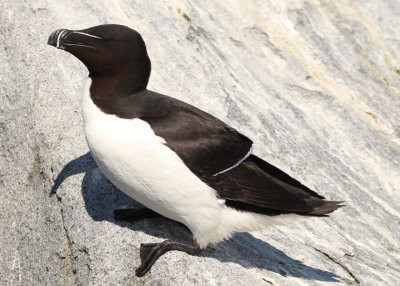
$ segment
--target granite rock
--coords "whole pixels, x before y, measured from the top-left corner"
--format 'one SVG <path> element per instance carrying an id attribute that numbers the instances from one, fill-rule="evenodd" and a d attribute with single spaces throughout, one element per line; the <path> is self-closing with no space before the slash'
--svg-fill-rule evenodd
<path id="1" fill-rule="evenodd" d="M 400 3 L 394 0 L 346 1 L 164 1 L 20 1 L 2 0 L 0 7 L 0 285 L 360 285 L 398 285 L 400 278 L 400 53 Z M 88 71 L 75 57 L 46 45 L 49 34 L 57 28 L 80 29 L 104 23 L 119 23 L 138 30 L 145 39 L 153 68 L 149 89 L 181 99 L 219 117 L 255 141 L 255 153 L 331 200 L 345 200 L 347 206 L 332 214 L 331 218 L 309 218 L 292 225 L 276 226 L 258 232 L 237 234 L 230 240 L 210 247 L 197 257 L 173 251 L 162 257 L 142 279 L 135 276 L 135 269 L 139 264 L 139 243 L 161 241 L 166 238 L 189 242 L 191 234 L 182 226 L 164 219 L 144 220 L 134 224 L 113 221 L 114 208 L 138 207 L 137 203 L 113 187 L 96 167 L 85 142 L 79 100 Z"/>

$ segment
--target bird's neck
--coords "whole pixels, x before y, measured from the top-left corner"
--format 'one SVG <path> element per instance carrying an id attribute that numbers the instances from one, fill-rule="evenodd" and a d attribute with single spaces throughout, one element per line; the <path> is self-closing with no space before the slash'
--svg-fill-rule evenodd
<path id="1" fill-rule="evenodd" d="M 137 94 L 146 92 L 146 90 L 140 82 L 139 83 L 133 79 L 125 76 L 122 74 L 117 74 L 113 75 L 91 75 L 90 77 L 92 81 L 90 88 L 90 96 L 95 104 L 104 112 L 110 114 L 114 114 L 118 115 L 120 113 L 121 109 L 125 109 L 123 105 L 131 96 Z"/>

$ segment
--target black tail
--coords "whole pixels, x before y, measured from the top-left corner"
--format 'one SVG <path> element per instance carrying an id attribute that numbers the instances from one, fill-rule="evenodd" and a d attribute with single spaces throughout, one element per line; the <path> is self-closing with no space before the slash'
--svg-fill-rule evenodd
<path id="1" fill-rule="evenodd" d="M 205 178 L 205 181 L 217 191 L 220 198 L 225 199 L 228 206 L 242 210 L 271 215 L 286 213 L 294 213 L 302 215 L 319 216 L 324 216 L 343 206 L 340 201 L 326 201 L 324 197 L 313 191 L 296 180 L 284 172 L 254 155 L 250 155 L 242 164 L 226 172 L 211 178 Z"/>

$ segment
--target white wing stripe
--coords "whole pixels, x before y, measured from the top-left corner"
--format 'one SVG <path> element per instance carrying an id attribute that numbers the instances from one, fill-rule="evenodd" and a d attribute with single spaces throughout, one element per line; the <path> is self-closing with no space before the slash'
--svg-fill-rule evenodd
<path id="1" fill-rule="evenodd" d="M 217 176 L 218 175 L 226 172 L 236 167 L 242 163 L 251 153 L 253 148 L 253 146 L 252 146 L 246 155 L 240 160 L 238 162 L 232 166 L 213 175 L 213 176 Z"/>

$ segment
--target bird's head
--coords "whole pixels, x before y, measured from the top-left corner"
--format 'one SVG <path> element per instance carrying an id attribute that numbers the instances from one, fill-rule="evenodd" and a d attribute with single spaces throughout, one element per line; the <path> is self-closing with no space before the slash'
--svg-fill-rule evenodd
<path id="1" fill-rule="evenodd" d="M 89 75 L 93 80 L 96 78 L 106 78 L 116 82 L 120 85 L 128 85 L 129 93 L 145 89 L 149 79 L 151 68 L 151 63 L 147 53 L 145 44 L 140 34 L 134 30 L 122 25 L 108 24 L 106 25 L 101 25 L 82 30 L 74 30 L 60 29 L 53 32 L 49 37 L 48 44 L 60 49 L 67 51 L 76 57 L 85 64 L 89 71 Z"/>

